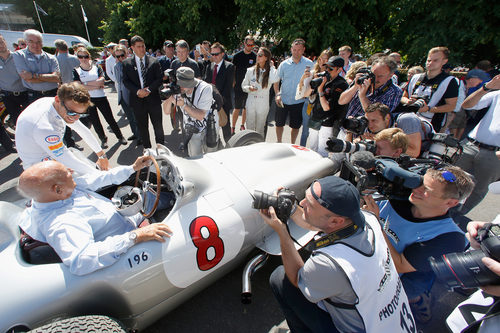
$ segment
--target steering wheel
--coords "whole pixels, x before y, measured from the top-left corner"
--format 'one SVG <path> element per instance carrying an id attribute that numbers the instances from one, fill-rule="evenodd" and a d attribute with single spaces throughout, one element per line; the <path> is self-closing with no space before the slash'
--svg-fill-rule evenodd
<path id="1" fill-rule="evenodd" d="M 149 177 L 151 172 L 149 166 L 147 167 L 148 169 L 146 176 L 144 180 L 140 179 L 141 170 L 137 171 L 134 187 L 138 187 L 139 183 L 141 183 L 141 188 L 143 192 L 144 196 L 144 203 L 143 207 L 140 211 L 142 215 L 146 218 L 151 217 L 155 212 L 158 206 L 159 201 L 161 192 L 160 190 L 161 186 L 161 180 L 160 169 L 158 164 L 156 160 L 153 156 L 149 156 L 149 158 L 152 162 L 156 169 L 156 190 L 152 187 L 153 184 L 149 182 Z M 148 192 L 155 195 L 155 199 L 154 204 L 152 208 L 149 212 L 146 212 L 147 207 L 145 206 L 147 202 L 147 198 L 146 197 Z"/>

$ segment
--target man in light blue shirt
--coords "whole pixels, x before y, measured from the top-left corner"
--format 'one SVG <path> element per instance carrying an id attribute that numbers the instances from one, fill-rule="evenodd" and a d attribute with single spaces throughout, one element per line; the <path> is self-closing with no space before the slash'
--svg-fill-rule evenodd
<path id="1" fill-rule="evenodd" d="M 292 42 L 291 49 L 292 56 L 281 63 L 278 69 L 278 74 L 281 81 L 281 90 L 279 90 L 279 81 L 273 84 L 276 95 L 275 99 L 278 106 L 276 113 L 276 133 L 278 142 L 282 142 L 283 128 L 289 114 L 289 125 L 291 128 L 291 143 L 295 143 L 300 128 L 302 124 L 302 110 L 304 99 L 296 100 L 295 97 L 297 87 L 303 74 L 307 67 L 311 69 L 313 62 L 303 56 L 305 49 L 305 41 L 302 39 L 297 39 Z"/>
<path id="2" fill-rule="evenodd" d="M 73 274 L 84 275 L 113 264 L 132 246 L 141 242 L 152 240 L 164 242 L 163 237 L 170 237 L 171 230 L 166 224 L 158 223 L 135 229 L 143 219 L 141 214 L 125 217 L 118 213 L 113 202 L 93 191 L 106 185 L 123 183 L 133 172 L 148 166 L 150 162 L 148 156 L 138 157 L 133 166 L 121 166 L 106 172 L 87 175 L 73 179 L 72 170 L 57 161 L 40 162 L 25 170 L 20 176 L 18 188 L 24 196 L 33 199 L 32 206 L 23 212 L 20 227 L 35 240 L 48 243 L 55 251 Z"/>
<path id="3" fill-rule="evenodd" d="M 41 33 L 33 29 L 28 29 L 23 33 L 29 47 L 19 50 L 14 53 L 14 60 L 17 71 L 22 80 L 23 85 L 28 89 L 28 95 L 30 103 L 39 98 L 44 97 L 54 97 L 57 92 L 58 84 L 60 81 L 60 71 L 57 59 L 54 55 L 49 54 L 42 50 L 43 42 Z"/>
<path id="4" fill-rule="evenodd" d="M 59 65 L 61 76 L 61 83 L 68 83 L 73 81 L 73 69 L 79 66 L 80 62 L 76 56 L 69 54 L 68 49 L 68 45 L 63 39 L 59 39 L 55 41 L 57 53 L 57 60 Z"/>

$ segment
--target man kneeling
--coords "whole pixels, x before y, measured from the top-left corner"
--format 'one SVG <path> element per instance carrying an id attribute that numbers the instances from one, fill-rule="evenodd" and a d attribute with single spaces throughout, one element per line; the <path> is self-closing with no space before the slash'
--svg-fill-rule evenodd
<path id="1" fill-rule="evenodd" d="M 296 224 L 304 228 L 321 232 L 321 238 L 314 240 L 314 249 L 309 259 L 305 263 L 296 249 L 284 223 L 278 219 L 273 208 L 261 211 L 262 218 L 279 234 L 283 264 L 272 273 L 270 280 L 272 289 L 283 311 L 292 332 L 412 332 L 416 329 L 405 292 L 394 265 L 377 219 L 373 214 L 362 212 L 359 206 L 359 193 L 353 185 L 342 179 L 334 176 L 329 176 L 313 182 L 306 192 L 305 197 L 291 217 Z"/>
<path id="2" fill-rule="evenodd" d="M 146 241 L 153 240 L 164 242 L 163 237 L 170 237 L 171 231 L 167 225 L 160 223 L 152 224 L 144 228 L 136 229 L 143 219 L 141 214 L 129 217 L 125 217 L 118 213 L 112 201 L 93 191 L 106 185 L 123 183 L 134 171 L 138 171 L 149 165 L 149 156 L 138 157 L 133 166 L 121 166 L 105 172 L 83 176 L 74 179 L 72 175 L 73 171 L 57 161 L 40 162 L 26 169 L 20 176 L 18 188 L 25 197 L 33 199 L 32 206 L 23 212 L 20 227 L 34 239 L 49 244 L 69 268 L 71 273 L 78 275 L 84 275 L 113 264 L 130 248 L 135 244 Z"/>

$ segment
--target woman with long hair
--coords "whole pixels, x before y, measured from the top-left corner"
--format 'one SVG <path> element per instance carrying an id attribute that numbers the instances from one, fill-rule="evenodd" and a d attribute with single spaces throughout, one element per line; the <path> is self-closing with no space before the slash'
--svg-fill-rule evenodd
<path id="1" fill-rule="evenodd" d="M 85 123 L 89 128 L 92 123 L 94 129 L 101 141 L 101 147 L 104 149 L 108 147 L 107 140 L 108 140 L 98 116 L 97 109 L 98 108 L 116 136 L 120 144 L 125 145 L 128 143 L 123 136 L 119 127 L 113 116 L 109 102 L 104 91 L 104 73 L 101 67 L 93 63 L 90 53 L 85 47 L 80 47 L 76 50 L 76 54 L 80 62 L 80 66 L 73 69 L 73 80 L 82 83 L 87 89 L 91 97 L 92 104 L 88 110 L 90 123 L 86 122 Z"/>
<path id="2" fill-rule="evenodd" d="M 271 53 L 266 47 L 260 47 L 257 54 L 257 60 L 255 66 L 248 68 L 244 79 L 241 85 L 243 91 L 248 93 L 248 96 L 246 104 L 247 115 L 246 122 L 246 128 L 257 132 L 264 137 L 264 133 L 267 117 L 269 110 L 269 95 L 271 86 L 279 80 L 277 70 L 271 62 Z"/>

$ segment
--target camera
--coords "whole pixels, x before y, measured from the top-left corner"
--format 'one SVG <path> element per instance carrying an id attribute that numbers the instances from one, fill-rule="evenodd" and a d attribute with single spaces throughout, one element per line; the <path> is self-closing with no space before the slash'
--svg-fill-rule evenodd
<path id="1" fill-rule="evenodd" d="M 261 191 L 255 190 L 254 195 L 253 208 L 258 209 L 266 209 L 270 207 L 274 207 L 277 217 L 284 223 L 286 223 L 290 216 L 293 207 L 296 201 L 296 198 L 294 192 L 290 190 L 285 188 L 278 191 L 277 196 L 267 194 Z"/>
<path id="2" fill-rule="evenodd" d="M 359 116 L 355 118 L 345 118 L 342 122 L 342 127 L 348 131 L 352 132 L 357 135 L 361 135 L 365 132 L 367 127 L 368 127 L 368 120 L 363 116 Z"/>
<path id="3" fill-rule="evenodd" d="M 374 154 L 376 153 L 376 144 L 372 141 L 362 141 L 358 143 L 353 143 L 339 139 L 335 138 L 329 138 L 326 143 L 327 145 L 327 150 L 331 152 L 338 153 L 353 153 L 359 151 L 368 151 Z"/>
<path id="4" fill-rule="evenodd" d="M 329 72 L 328 71 L 324 71 L 317 74 L 316 73 L 317 78 L 312 79 L 310 83 L 311 88 L 314 90 L 318 88 L 321 84 L 323 81 L 323 77 L 326 77 L 327 82 L 331 80 L 331 77 Z"/>
<path id="5" fill-rule="evenodd" d="M 436 259 L 432 257 L 429 258 L 431 267 L 439 280 L 445 283 L 450 290 L 461 287 L 464 288 L 471 288 L 479 286 L 492 285 L 500 285 L 500 277 L 488 269 L 483 263 L 481 259 L 486 256 L 500 262 L 500 226 L 492 223 L 487 223 L 483 228 L 479 229 L 476 239 L 480 245 L 481 249 L 462 253 L 453 253 L 445 254 Z"/>
<path id="6" fill-rule="evenodd" d="M 458 139 L 457 139 L 450 134 L 440 133 L 432 133 L 430 137 L 424 145 L 428 146 L 422 155 L 423 158 L 436 159 L 447 163 L 454 164 L 458 160 L 462 153 L 463 149 Z"/>
<path id="7" fill-rule="evenodd" d="M 159 93 L 161 100 L 165 100 L 172 96 L 173 95 L 180 94 L 181 92 L 181 87 L 177 84 L 177 80 L 174 69 L 168 69 L 163 73 L 168 77 L 169 83 L 162 89 L 161 89 Z"/>
<path id="8" fill-rule="evenodd" d="M 410 112 L 414 113 L 418 112 L 418 110 L 429 102 L 430 98 L 430 96 L 414 96 L 417 97 L 417 98 L 415 102 L 411 104 L 406 104 L 400 103 L 394 111 L 394 113 L 406 113 Z"/>
<path id="9" fill-rule="evenodd" d="M 372 84 L 375 82 L 375 75 L 371 70 L 369 67 L 363 67 L 358 70 L 356 74 L 360 74 L 359 73 L 363 74 L 363 75 L 356 79 L 356 84 L 361 85 L 363 84 L 365 80 L 369 78 L 370 79 Z"/>
<path id="10" fill-rule="evenodd" d="M 406 200 L 411 193 L 411 190 L 421 186 L 423 181 L 422 177 L 419 173 L 402 168 L 397 162 L 391 159 L 381 158 L 383 159 L 375 159 L 375 167 L 369 170 L 363 168 L 355 165 L 347 160 L 342 161 L 340 172 L 340 177 L 352 183 L 358 190 L 360 194 L 367 189 L 374 189 L 379 193 L 390 199 Z"/>

